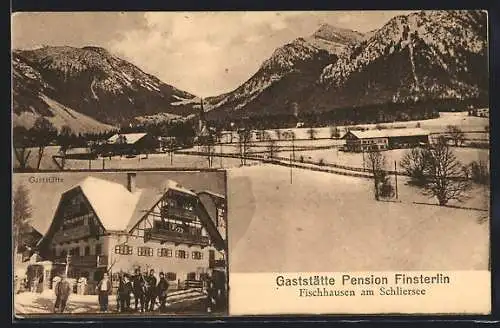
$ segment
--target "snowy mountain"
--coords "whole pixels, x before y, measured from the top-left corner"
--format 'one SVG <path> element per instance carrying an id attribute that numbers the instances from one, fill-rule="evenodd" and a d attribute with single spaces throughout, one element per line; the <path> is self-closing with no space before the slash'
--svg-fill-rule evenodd
<path id="1" fill-rule="evenodd" d="M 13 108 L 15 123 L 26 124 L 22 118 L 41 115 L 52 119 L 58 115 L 54 106 L 73 111 L 93 121 L 97 127 L 102 122 L 110 124 L 117 124 L 125 122 L 136 116 L 156 114 L 162 112 L 183 116 L 191 114 L 194 110 L 191 102 L 195 97 L 188 93 L 166 84 L 155 77 L 142 71 L 134 65 L 111 54 L 103 48 L 95 47 L 76 48 L 72 47 L 45 47 L 33 50 L 13 50 Z M 65 122 L 72 126 L 79 122 Z M 71 115 L 65 119 L 71 120 Z"/>
<path id="2" fill-rule="evenodd" d="M 488 88 L 487 41 L 487 17 L 484 11 L 425 11 L 403 16 L 396 16 L 379 29 L 363 34 L 325 25 L 310 37 L 297 40 L 276 50 L 272 57 L 266 61 L 255 75 L 233 92 L 210 99 L 214 108 L 210 113 L 212 118 L 227 116 L 235 117 L 271 114 L 290 113 L 290 108 L 299 108 L 299 112 L 330 112 L 337 109 L 361 108 L 370 106 L 418 103 L 457 102 L 464 100 L 487 101 Z"/>
<path id="3" fill-rule="evenodd" d="M 487 59 L 487 19 L 485 11 L 432 11 L 415 13 L 407 16 L 399 16 L 392 19 L 369 38 L 357 44 L 335 62 L 325 67 L 321 75 L 320 81 L 327 91 L 321 99 L 322 104 L 315 100 L 310 105 L 342 107 L 343 106 L 359 106 L 376 103 L 418 101 L 424 101 L 430 99 L 465 99 L 487 97 L 488 82 Z"/>
<path id="4" fill-rule="evenodd" d="M 208 98 L 207 101 L 212 109 L 209 113 L 209 119 L 225 116 L 227 112 L 237 116 L 241 115 L 287 113 L 296 109 L 296 105 L 300 100 L 300 95 L 312 86 L 318 79 L 324 67 L 330 63 L 335 62 L 339 54 L 346 49 L 348 45 L 355 43 L 362 38 L 362 34 L 349 30 L 336 28 L 328 25 L 323 25 L 313 35 L 307 38 L 299 38 L 275 50 L 271 57 L 264 62 L 256 73 L 248 80 L 234 91 L 215 97 Z"/>

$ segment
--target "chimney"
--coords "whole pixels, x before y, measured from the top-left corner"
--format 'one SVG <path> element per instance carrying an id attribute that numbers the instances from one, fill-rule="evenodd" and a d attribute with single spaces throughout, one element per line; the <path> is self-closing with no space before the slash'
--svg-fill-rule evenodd
<path id="1" fill-rule="evenodd" d="M 134 193 L 136 189 L 136 173 L 127 173 L 127 188 L 129 192 Z"/>

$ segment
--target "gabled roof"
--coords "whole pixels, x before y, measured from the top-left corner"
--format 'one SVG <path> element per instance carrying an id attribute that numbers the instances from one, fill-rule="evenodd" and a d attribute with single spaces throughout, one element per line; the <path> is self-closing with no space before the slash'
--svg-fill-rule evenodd
<path id="1" fill-rule="evenodd" d="M 393 137 L 406 136 L 425 136 L 430 134 L 429 132 L 423 129 L 419 128 L 402 128 L 398 129 L 394 129 L 372 130 L 368 130 L 364 131 L 354 130 L 349 131 L 348 134 L 350 133 L 360 139 L 377 138 Z"/>
<path id="2" fill-rule="evenodd" d="M 196 193 L 183 187 L 176 182 L 171 180 L 165 180 L 159 187 L 138 189 L 132 193 L 122 184 L 106 180 L 93 177 L 88 177 L 83 180 L 69 189 L 67 192 L 79 188 L 86 198 L 106 231 L 115 231 L 130 232 L 156 204 L 160 201 L 164 194 L 171 190 L 184 194 L 188 196 L 198 198 Z M 207 213 L 202 203 L 198 201 L 199 207 L 197 211 L 200 215 L 200 219 L 208 231 L 210 235 L 220 247 L 221 237 Z M 52 226 L 54 222 L 51 225 L 43 239 L 53 230 Z"/>
<path id="3" fill-rule="evenodd" d="M 108 140 L 107 138 L 108 143 L 116 143 L 120 135 L 121 136 L 125 137 L 125 142 L 128 144 L 133 144 L 137 142 L 141 139 L 147 135 L 147 133 L 128 133 L 124 134 L 116 134 L 111 137 Z"/>
<path id="4" fill-rule="evenodd" d="M 156 188 L 152 188 L 142 189 L 140 198 L 138 202 L 135 207 L 134 212 L 131 219 L 123 230 L 129 231 L 134 228 L 137 224 L 147 213 L 151 208 L 159 202 L 165 193 L 169 190 L 173 190 L 190 196 L 197 197 L 195 193 L 181 186 L 173 180 L 167 180 L 162 183 L 160 187 Z"/>
<path id="5" fill-rule="evenodd" d="M 125 229 L 132 218 L 132 215 L 141 197 L 142 190 L 138 189 L 132 194 L 127 188 L 121 184 L 105 180 L 92 177 L 87 177 L 78 185 L 82 190 L 106 230 L 120 231 Z"/>

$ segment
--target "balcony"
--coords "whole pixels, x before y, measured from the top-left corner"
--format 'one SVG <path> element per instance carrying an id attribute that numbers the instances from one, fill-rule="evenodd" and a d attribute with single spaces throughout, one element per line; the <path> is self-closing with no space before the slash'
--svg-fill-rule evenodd
<path id="1" fill-rule="evenodd" d="M 191 211 L 182 208 L 174 207 L 165 207 L 164 213 L 163 214 L 168 217 L 174 217 L 182 219 L 187 220 L 193 221 L 197 219 L 197 216 Z"/>
<path id="2" fill-rule="evenodd" d="M 199 245 L 203 247 L 210 245 L 210 239 L 206 236 L 184 233 L 177 232 L 164 229 L 146 229 L 145 234 L 145 240 L 153 240 L 163 242 L 172 242 L 178 244 Z"/>
<path id="3" fill-rule="evenodd" d="M 108 257 L 103 255 L 87 255 L 85 256 L 71 256 L 69 261 L 70 266 L 81 267 L 106 267 L 108 264 Z M 66 256 L 62 257 L 58 257 L 54 259 L 54 264 L 66 264 Z"/>
<path id="4" fill-rule="evenodd" d="M 52 238 L 52 242 L 55 243 L 62 243 L 80 239 L 85 238 L 91 235 L 91 230 L 89 225 L 82 225 L 76 227 L 64 230 L 60 230 L 55 232 Z"/>
<path id="5" fill-rule="evenodd" d="M 226 264 L 225 260 L 221 259 L 216 259 L 218 260 L 211 260 L 209 264 L 209 268 L 213 269 L 214 268 L 225 268 Z"/>

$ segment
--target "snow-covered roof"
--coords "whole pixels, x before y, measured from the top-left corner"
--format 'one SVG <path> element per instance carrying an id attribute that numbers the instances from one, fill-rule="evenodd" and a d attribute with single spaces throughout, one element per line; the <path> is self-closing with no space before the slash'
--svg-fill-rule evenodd
<path id="1" fill-rule="evenodd" d="M 225 199 L 225 196 L 221 194 L 217 193 L 216 193 L 208 190 L 204 190 L 200 192 L 198 192 L 198 195 L 203 194 L 207 194 L 214 197 L 222 199 Z"/>
<path id="2" fill-rule="evenodd" d="M 169 180 L 164 181 L 159 188 L 151 188 L 137 189 L 132 193 L 122 184 L 106 180 L 93 177 L 87 177 L 72 188 L 79 186 L 106 230 L 119 231 L 124 231 L 133 227 L 161 198 L 168 190 L 174 190 L 192 196 L 197 197 L 196 193 L 183 187 L 175 181 Z"/>
<path id="3" fill-rule="evenodd" d="M 124 134 L 116 134 L 111 137 L 107 140 L 110 143 L 116 143 L 118 139 L 120 136 L 125 137 L 125 143 L 129 144 L 133 144 L 137 142 L 145 136 L 148 134 L 146 133 L 128 133 Z"/>
<path id="4" fill-rule="evenodd" d="M 132 193 L 123 185 L 119 183 L 93 177 L 88 177 L 66 191 L 68 192 L 77 188 L 81 190 L 98 217 L 103 226 L 106 231 L 111 231 L 130 232 L 161 199 L 167 192 L 171 190 L 182 193 L 187 196 L 199 198 L 196 193 L 187 189 L 176 182 L 171 180 L 166 180 L 157 187 L 137 189 Z M 202 221 L 215 241 L 220 244 L 221 236 L 217 235 L 217 231 L 210 219 L 203 204 L 199 203 L 197 210 Z M 42 241 L 50 239 L 53 231 L 58 228 L 53 220 L 50 227 L 38 244 L 40 245 Z"/>
<path id="5" fill-rule="evenodd" d="M 368 130 L 364 131 L 352 130 L 348 132 L 360 139 L 377 138 L 391 137 L 410 136 L 420 136 L 429 135 L 430 133 L 426 130 L 419 128 L 402 128 L 398 129 L 394 129 L 372 130 Z"/>
<path id="6" fill-rule="evenodd" d="M 132 218 L 133 213 L 141 196 L 142 190 L 138 189 L 132 194 L 127 188 L 121 184 L 105 180 L 92 177 L 86 177 L 79 185 L 103 225 L 106 230 L 124 230 Z"/>

